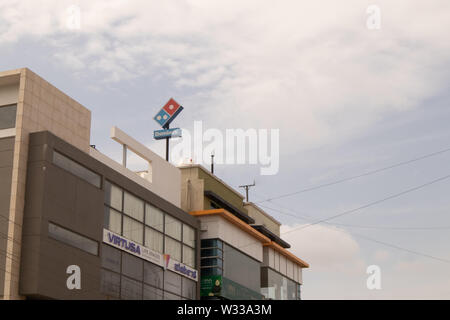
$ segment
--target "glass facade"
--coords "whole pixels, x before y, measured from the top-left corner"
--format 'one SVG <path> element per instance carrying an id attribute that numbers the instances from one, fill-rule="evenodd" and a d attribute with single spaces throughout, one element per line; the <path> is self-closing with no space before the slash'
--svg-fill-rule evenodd
<path id="1" fill-rule="evenodd" d="M 101 290 L 109 299 L 152 300 L 160 300 L 164 299 L 169 300 L 196 299 L 197 283 L 178 274 L 164 269 L 159 266 L 134 256 L 105 244 L 101 245 Z"/>
<path id="2" fill-rule="evenodd" d="M 195 269 L 196 259 L 195 251 L 196 241 L 196 234 L 195 229 L 190 226 L 185 224 L 159 209 L 117 186 L 105 180 L 104 184 L 105 192 L 105 202 L 104 225 L 105 228 L 158 252 L 168 254 L 174 259 Z"/>
<path id="3" fill-rule="evenodd" d="M 49 237 L 59 241 L 94 255 L 98 255 L 98 242 L 95 241 L 78 234 L 49 222 L 48 227 L 48 233 Z"/>
<path id="4" fill-rule="evenodd" d="M 224 266 L 223 269 L 223 276 L 228 279 L 233 281 L 247 288 L 256 292 L 260 292 L 260 282 L 261 278 L 260 275 L 261 267 L 260 262 L 252 258 L 232 247 L 224 243 L 223 256 L 224 254 L 223 261 Z"/>
<path id="5" fill-rule="evenodd" d="M 260 262 L 250 257 L 218 239 L 201 239 L 201 293 L 202 297 L 212 297 L 224 299 L 240 299 L 248 300 L 261 299 L 260 288 Z"/>
<path id="6" fill-rule="evenodd" d="M 105 192 L 105 203 L 104 224 L 105 228 L 158 252 L 168 254 L 173 259 L 195 268 L 196 262 L 195 248 L 196 244 L 196 234 L 195 229 L 185 224 L 159 209 L 106 180 L 104 184 Z M 195 299 L 197 295 L 197 282 L 165 269 L 159 266 L 117 249 L 108 245 L 103 244 L 101 253 L 102 267 L 102 282 L 101 287 L 103 291 L 109 298 L 120 299 L 131 299 L 135 300 L 146 299 L 158 300 L 163 299 L 177 300 L 186 299 Z"/>
<path id="7" fill-rule="evenodd" d="M 281 274 L 267 267 L 263 267 L 261 273 L 261 292 L 266 299 L 281 300 L 301 300 L 300 292 L 301 284 L 297 283 L 292 280 L 287 278 Z"/>
<path id="8" fill-rule="evenodd" d="M 15 105 L 8 105 L 6 106 L 0 106 L 0 130 L 5 129 L 15 128 L 16 124 L 16 120 L 17 106 Z"/>
<path id="9" fill-rule="evenodd" d="M 101 176 L 72 160 L 58 152 L 54 150 L 53 155 L 53 163 L 57 166 L 69 172 L 91 184 L 99 189 L 101 186 Z"/>

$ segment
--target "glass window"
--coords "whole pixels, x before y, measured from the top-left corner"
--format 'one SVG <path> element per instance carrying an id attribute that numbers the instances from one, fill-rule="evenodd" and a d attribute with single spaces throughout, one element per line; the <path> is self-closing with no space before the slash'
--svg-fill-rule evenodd
<path id="1" fill-rule="evenodd" d="M 201 275 L 204 276 L 221 275 L 223 273 L 221 268 L 215 267 L 202 267 L 201 270 Z"/>
<path id="2" fill-rule="evenodd" d="M 144 284 L 143 291 L 143 299 L 146 300 L 163 300 L 164 295 L 162 290 L 154 287 L 150 286 Z"/>
<path id="3" fill-rule="evenodd" d="M 165 234 L 166 234 L 180 241 L 181 241 L 181 233 L 182 223 L 179 221 L 173 218 L 169 215 L 165 215 Z"/>
<path id="4" fill-rule="evenodd" d="M 124 237 L 132 240 L 141 244 L 143 244 L 143 224 L 139 222 L 125 216 L 123 216 L 123 235 Z"/>
<path id="5" fill-rule="evenodd" d="M 120 275 L 113 272 L 101 269 L 101 292 L 105 294 L 110 297 L 119 298 L 120 292 Z"/>
<path id="6" fill-rule="evenodd" d="M 94 255 L 98 255 L 98 244 L 97 242 L 66 229 L 58 226 L 50 222 L 48 226 L 48 231 L 49 237 L 69 245 L 77 248 Z"/>
<path id="7" fill-rule="evenodd" d="M 180 296 L 175 295 L 168 292 L 164 292 L 164 300 L 182 300 Z"/>
<path id="8" fill-rule="evenodd" d="M 196 299 L 196 288 L 197 290 L 196 282 L 187 278 L 183 277 L 182 278 L 182 296 L 185 298 L 193 300 Z"/>
<path id="9" fill-rule="evenodd" d="M 143 260 L 127 253 L 122 253 L 123 257 L 122 258 L 122 273 L 127 276 L 134 279 L 142 281 L 143 277 Z"/>
<path id="10" fill-rule="evenodd" d="M 236 249 L 224 243 L 224 248 L 223 253 L 224 255 L 223 260 L 224 268 L 223 266 L 224 277 L 228 278 L 228 279 L 240 284 L 256 292 L 260 293 L 260 262 L 250 257 Z"/>
<path id="11" fill-rule="evenodd" d="M 122 189 L 114 185 L 107 181 L 105 181 L 105 203 L 114 208 L 117 210 L 122 211 L 123 196 L 123 192 Z"/>
<path id="12" fill-rule="evenodd" d="M 146 205 L 146 215 L 145 220 L 147 225 L 152 227 L 162 232 L 164 231 L 164 213 L 159 209 L 151 205 L 147 204 Z"/>
<path id="13" fill-rule="evenodd" d="M 266 267 L 267 268 L 262 268 L 261 275 L 261 292 L 267 299 L 284 300 L 295 300 L 299 299 L 299 285 L 293 281 L 287 278 L 281 274 Z"/>
<path id="14" fill-rule="evenodd" d="M 202 239 L 201 242 L 201 247 L 204 248 L 209 248 L 216 247 L 222 249 L 223 247 L 223 242 L 217 239 Z"/>
<path id="15" fill-rule="evenodd" d="M 107 229 L 120 235 L 121 234 L 122 224 L 122 214 L 113 209 L 108 208 L 110 207 L 105 207 L 104 223 L 104 227 Z"/>
<path id="16" fill-rule="evenodd" d="M 144 282 L 155 287 L 163 289 L 163 275 L 164 273 L 163 268 L 149 262 L 144 262 Z"/>
<path id="17" fill-rule="evenodd" d="M 181 280 L 182 276 L 170 271 L 166 271 L 165 273 L 164 280 L 164 290 L 179 295 L 181 295 L 182 291 L 181 284 Z"/>
<path id="18" fill-rule="evenodd" d="M 15 105 L 9 105 L 7 106 L 1 106 L 0 109 L 0 131 L 1 129 L 5 129 L 14 128 L 16 125 L 16 120 L 17 106 Z"/>
<path id="19" fill-rule="evenodd" d="M 181 261 L 181 243 L 166 236 L 165 239 L 165 253 L 170 255 L 172 259 L 179 261 Z"/>
<path id="20" fill-rule="evenodd" d="M 183 224 L 183 243 L 190 246 L 191 247 L 195 247 L 195 243 L 196 239 L 195 229 L 185 224 Z"/>
<path id="21" fill-rule="evenodd" d="M 216 258 L 202 258 L 201 261 L 201 266 L 217 266 L 222 268 L 223 266 L 223 264 L 222 259 Z"/>
<path id="22" fill-rule="evenodd" d="M 145 230 L 145 246 L 153 250 L 158 252 L 163 253 L 163 234 L 159 232 L 148 227 L 146 227 Z"/>
<path id="23" fill-rule="evenodd" d="M 121 297 L 122 299 L 131 300 L 141 300 L 142 298 L 142 283 L 122 276 L 121 279 Z"/>
<path id="24" fill-rule="evenodd" d="M 201 257 L 217 257 L 221 258 L 222 256 L 222 250 L 221 250 L 217 248 L 212 248 L 208 249 L 202 249 L 201 252 Z"/>
<path id="25" fill-rule="evenodd" d="M 194 268 L 195 268 L 195 259 L 196 261 L 195 253 L 195 249 L 185 245 L 183 245 L 183 263 Z"/>
<path id="26" fill-rule="evenodd" d="M 138 220 L 143 222 L 144 218 L 144 202 L 138 198 L 131 194 L 125 191 L 124 196 L 124 213 Z"/>
<path id="27" fill-rule="evenodd" d="M 97 174 L 72 160 L 56 151 L 53 151 L 53 163 L 59 167 L 63 169 L 68 171 L 73 174 L 100 189 L 101 183 L 101 177 Z"/>
<path id="28" fill-rule="evenodd" d="M 102 267 L 120 273 L 121 267 L 121 251 L 108 245 L 102 244 L 101 249 L 101 259 Z"/>

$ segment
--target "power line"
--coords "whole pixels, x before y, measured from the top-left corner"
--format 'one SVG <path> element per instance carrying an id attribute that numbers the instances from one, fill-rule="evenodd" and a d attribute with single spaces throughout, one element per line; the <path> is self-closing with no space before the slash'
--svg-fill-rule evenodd
<path id="1" fill-rule="evenodd" d="M 421 185 L 406 190 L 389 196 L 379 200 L 374 201 L 365 205 L 349 210 L 343 212 L 308 224 L 297 229 L 299 230 L 315 225 L 319 223 L 323 223 L 336 218 L 356 212 L 381 203 L 401 196 L 426 187 L 436 183 L 450 178 L 450 175 L 447 175 L 440 178 L 431 181 Z M 295 229 L 289 231 L 290 232 L 295 231 Z"/>
<path id="2" fill-rule="evenodd" d="M 429 254 L 423 253 L 406 248 L 393 244 L 382 241 L 365 236 L 358 233 L 351 232 L 347 231 L 348 233 L 352 235 L 363 239 L 369 241 L 383 245 L 389 247 L 402 251 L 403 251 L 416 255 L 421 256 L 432 259 L 442 262 L 450 264 L 450 260 L 434 256 Z M 300 217 L 292 215 L 286 213 L 285 214 L 292 216 L 296 218 L 300 218 Z M 295 229 L 293 229 L 289 231 L 282 234 L 284 234 L 289 233 Z M 285 212 L 283 212 L 279 210 L 274 210 L 283 213 Z M 300 229 L 296 228 L 295 228 L 297 232 Z M 324 223 L 331 224 L 331 223 L 324 222 Z"/>
<path id="3" fill-rule="evenodd" d="M 437 226 L 417 227 L 406 227 L 402 226 L 400 227 L 384 226 L 362 225 L 347 224 L 334 222 L 333 223 L 327 222 L 323 222 L 323 223 L 335 226 L 338 226 L 354 228 L 372 229 L 389 230 L 446 230 L 450 229 L 450 226 Z M 260 207 L 271 210 L 289 216 L 296 218 L 300 218 L 306 220 L 310 219 L 302 215 L 296 215 L 285 212 L 281 210 L 263 205 L 260 205 Z M 293 209 L 289 211 L 294 212 Z"/>
<path id="4" fill-rule="evenodd" d="M 397 163 L 396 164 L 381 168 L 357 175 L 341 179 L 331 182 L 303 189 L 293 192 L 277 196 L 260 201 L 256 202 L 256 204 L 265 202 L 269 202 L 274 200 L 292 196 L 294 195 L 303 193 L 319 189 L 330 186 L 349 181 L 363 177 L 371 175 L 391 169 L 401 166 L 405 165 L 425 159 L 431 157 L 439 155 L 450 151 L 450 147 L 439 151 L 428 154 L 409 160 Z"/>

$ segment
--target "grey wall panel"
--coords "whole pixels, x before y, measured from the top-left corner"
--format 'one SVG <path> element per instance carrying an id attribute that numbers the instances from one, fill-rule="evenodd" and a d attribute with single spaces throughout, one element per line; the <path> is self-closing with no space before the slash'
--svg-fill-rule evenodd
<path id="1" fill-rule="evenodd" d="M 7 241 L 9 212 L 10 206 L 11 187 L 13 163 L 14 145 L 15 137 L 11 137 L 9 138 L 4 138 L 0 139 L 0 296 L 3 296 L 5 274 L 3 270 L 5 269 L 6 256 L 5 256 Z"/>

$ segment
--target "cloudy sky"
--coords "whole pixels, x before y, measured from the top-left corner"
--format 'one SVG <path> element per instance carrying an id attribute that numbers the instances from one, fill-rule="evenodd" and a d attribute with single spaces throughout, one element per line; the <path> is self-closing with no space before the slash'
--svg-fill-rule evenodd
<path id="1" fill-rule="evenodd" d="M 171 96 L 186 108 L 174 124 L 191 130 L 194 120 L 202 120 L 204 128 L 280 129 L 280 169 L 277 175 L 261 176 L 257 165 L 218 165 L 216 174 L 233 186 L 257 181 L 249 196 L 286 225 L 282 231 L 296 254 L 312 264 L 304 274 L 303 299 L 413 299 L 450 298 L 450 180 L 443 180 L 366 208 L 311 226 L 307 225 L 423 185 L 450 174 L 450 151 L 364 177 L 270 201 L 264 200 L 355 176 L 450 148 L 450 40 L 450 2 L 446 0 L 422 1 L 418 0 L 274 1 L 177 1 L 119 0 L 73 1 L 57 0 L 27 1 L 1 0 L 0 5 L 0 70 L 28 67 L 93 111 L 91 141 L 103 152 L 119 160 L 121 149 L 108 138 L 110 125 L 116 125 L 161 154 L 165 144 L 151 140 L 157 125 L 151 118 Z M 381 269 L 381 290 L 368 290 L 366 268 L 375 264 Z M 381 29 L 367 28 L 367 8 L 374 3 L 381 9 Z M 80 12 L 80 29 L 73 19 L 78 7 Z"/>

